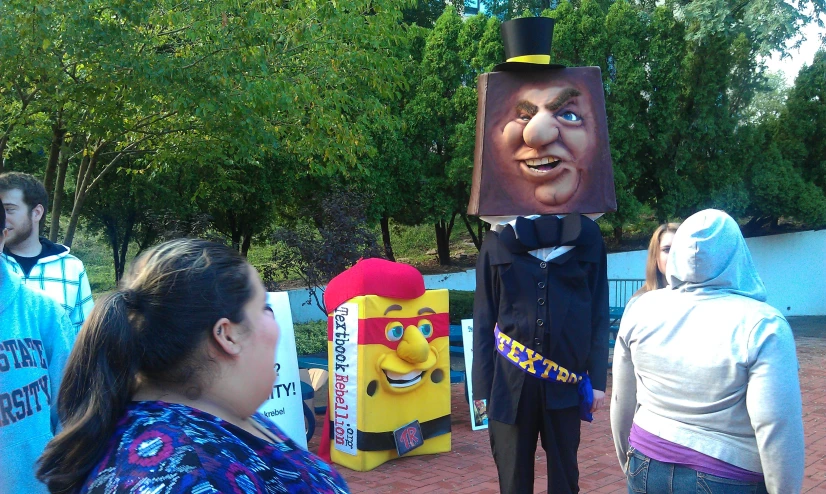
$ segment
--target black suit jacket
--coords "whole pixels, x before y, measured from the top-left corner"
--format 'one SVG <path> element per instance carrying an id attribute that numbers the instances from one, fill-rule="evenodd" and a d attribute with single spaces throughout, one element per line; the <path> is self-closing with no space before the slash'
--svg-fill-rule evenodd
<path id="1" fill-rule="evenodd" d="M 496 352 L 494 334 L 495 323 L 507 335 L 573 372 L 587 371 L 595 389 L 605 391 L 607 374 L 609 317 L 608 310 L 607 261 L 604 242 L 597 224 L 583 215 L 581 232 L 574 249 L 546 263 L 526 252 L 512 252 L 496 232 L 487 233 L 478 258 L 476 272 L 477 280 L 474 305 L 473 399 L 488 399 L 488 418 L 513 425 L 524 379 L 533 379 Z M 544 382 L 546 409 L 559 409 L 577 406 L 579 401 L 576 384 Z"/>

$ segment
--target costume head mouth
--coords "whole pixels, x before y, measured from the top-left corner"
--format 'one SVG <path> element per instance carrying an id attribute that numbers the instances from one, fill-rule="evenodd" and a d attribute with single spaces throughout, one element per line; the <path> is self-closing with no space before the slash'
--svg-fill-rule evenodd
<path id="1" fill-rule="evenodd" d="M 560 166 L 566 164 L 566 159 L 555 156 L 547 156 L 539 158 L 529 158 L 519 161 L 519 165 L 523 175 L 529 180 L 535 182 L 545 182 L 557 178 L 560 174 L 561 169 L 570 168 L 570 164 L 568 167 Z M 555 173 L 551 173 L 558 169 L 560 170 Z"/>
<path id="2" fill-rule="evenodd" d="M 571 158 L 560 153 L 555 155 L 549 155 L 533 158 L 517 158 L 521 175 L 528 181 L 536 184 L 552 182 L 562 177 L 568 173 L 578 174 L 578 170 Z"/>
<path id="3" fill-rule="evenodd" d="M 383 370 L 389 385 L 395 388 L 406 388 L 414 385 L 420 382 L 425 371 L 414 370 L 405 374 L 400 374 L 387 370 Z"/>

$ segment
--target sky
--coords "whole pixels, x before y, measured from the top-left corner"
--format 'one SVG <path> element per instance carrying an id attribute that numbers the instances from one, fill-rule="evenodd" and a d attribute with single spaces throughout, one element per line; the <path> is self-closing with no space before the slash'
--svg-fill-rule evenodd
<path id="1" fill-rule="evenodd" d="M 804 64 L 810 66 L 818 49 L 824 46 L 820 38 L 826 32 L 826 28 L 818 27 L 816 23 L 810 23 L 801 30 L 806 39 L 799 49 L 793 49 L 789 50 L 790 57 L 780 60 L 779 54 L 774 53 L 771 59 L 767 59 L 767 66 L 768 70 L 773 72 L 782 71 L 789 86 L 793 86 L 795 77 Z M 789 43 L 791 46 L 794 42 Z"/>

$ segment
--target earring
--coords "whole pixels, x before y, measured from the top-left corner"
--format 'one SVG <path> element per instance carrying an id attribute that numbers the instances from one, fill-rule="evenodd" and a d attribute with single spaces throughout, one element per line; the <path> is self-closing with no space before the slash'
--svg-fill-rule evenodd
<path id="1" fill-rule="evenodd" d="M 220 335 L 222 330 L 220 327 L 217 332 L 218 335 Z"/>

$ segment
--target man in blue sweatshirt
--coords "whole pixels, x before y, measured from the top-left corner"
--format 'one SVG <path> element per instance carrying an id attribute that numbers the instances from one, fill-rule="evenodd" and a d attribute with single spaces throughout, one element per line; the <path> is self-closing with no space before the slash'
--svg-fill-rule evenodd
<path id="1" fill-rule="evenodd" d="M 57 397 L 63 369 L 70 352 L 74 337 L 74 329 L 64 309 L 48 296 L 24 287 L 19 277 L 11 272 L 5 260 L 0 255 L 0 447 L 4 462 L 3 473 L 0 477 L 0 493 L 30 493 L 49 492 L 35 477 L 36 463 L 48 442 L 59 429 L 57 406 Z M 0 252 L 7 236 L 5 210 L 0 206 Z"/>

